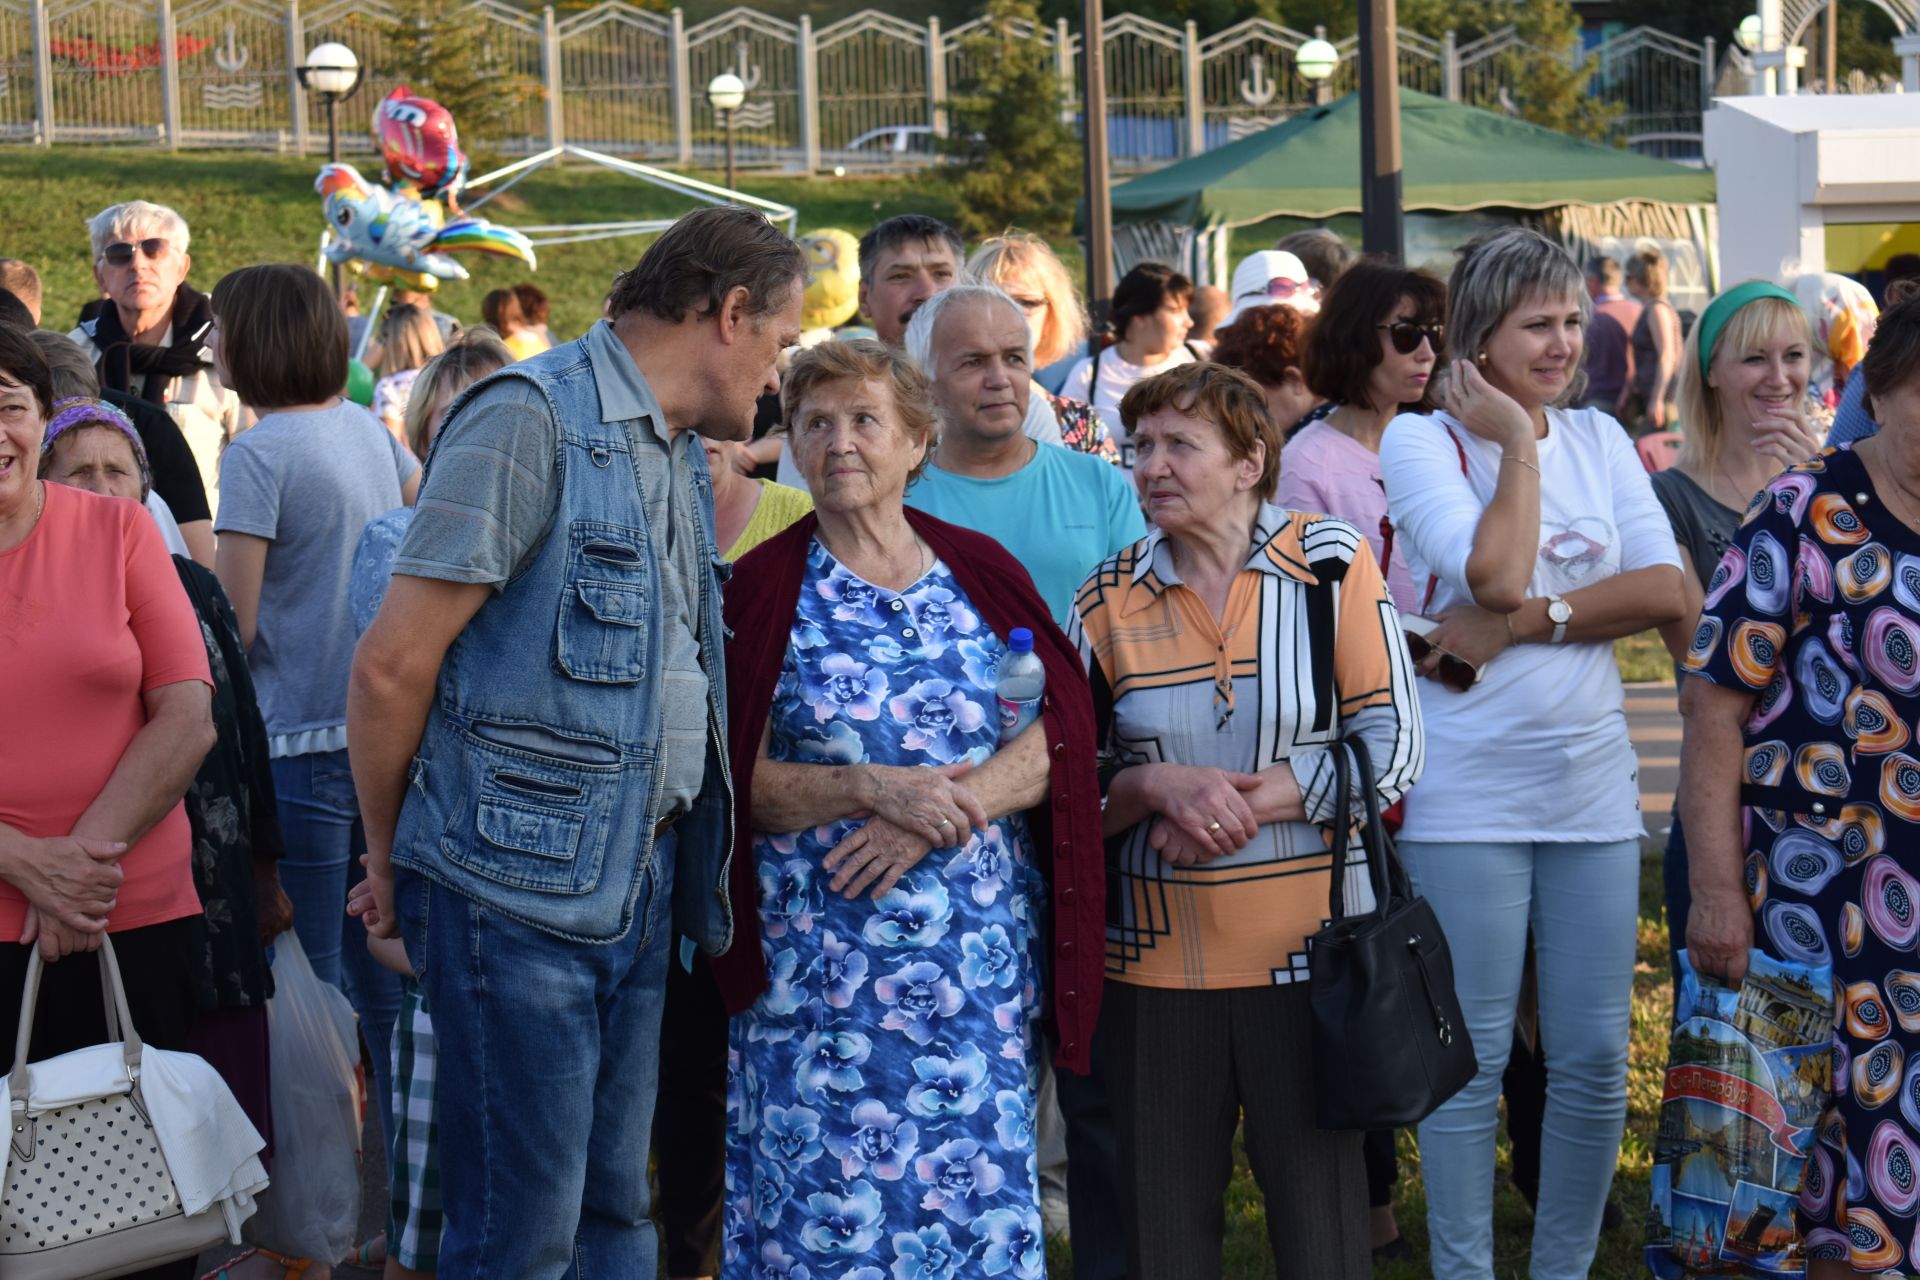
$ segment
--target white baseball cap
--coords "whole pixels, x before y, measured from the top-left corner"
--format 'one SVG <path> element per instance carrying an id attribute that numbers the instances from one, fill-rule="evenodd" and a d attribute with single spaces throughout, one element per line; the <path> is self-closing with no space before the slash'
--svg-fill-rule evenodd
<path id="1" fill-rule="evenodd" d="M 1230 324 L 1252 308 L 1270 305 L 1287 305 L 1304 315 L 1316 315 L 1320 308 L 1320 283 L 1311 280 L 1301 259 L 1293 253 L 1280 250 L 1263 250 L 1251 254 L 1236 267 L 1232 279 L 1232 309 L 1226 323 Z"/>

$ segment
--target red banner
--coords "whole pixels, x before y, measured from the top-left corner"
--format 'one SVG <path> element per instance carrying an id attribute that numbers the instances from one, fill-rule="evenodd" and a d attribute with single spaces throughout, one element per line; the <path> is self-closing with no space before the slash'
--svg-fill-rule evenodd
<path id="1" fill-rule="evenodd" d="M 1768 1131 L 1779 1148 L 1793 1155 L 1805 1154 L 1791 1141 L 1797 1129 L 1790 1124 L 1778 1099 L 1764 1087 L 1725 1071 L 1699 1065 L 1682 1065 L 1668 1068 L 1666 1094 L 1669 1099 L 1680 1098 L 1705 1101 L 1729 1108 L 1755 1121 Z"/>

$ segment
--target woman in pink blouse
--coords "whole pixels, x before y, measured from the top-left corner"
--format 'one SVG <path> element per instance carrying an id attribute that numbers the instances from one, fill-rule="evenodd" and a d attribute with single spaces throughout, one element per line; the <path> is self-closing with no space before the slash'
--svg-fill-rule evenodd
<path id="1" fill-rule="evenodd" d="M 1307 382 L 1329 405 L 1295 432 L 1284 447 L 1275 502 L 1285 508 L 1330 514 L 1354 524 L 1368 539 L 1382 565 L 1393 602 L 1404 613 L 1420 613 L 1424 586 L 1411 581 L 1402 550 L 1393 546 L 1378 452 L 1386 426 L 1399 412 L 1429 409 L 1428 384 L 1442 347 L 1446 286 L 1431 274 L 1371 259 L 1354 264 L 1329 290 L 1305 343 L 1304 362 Z"/>

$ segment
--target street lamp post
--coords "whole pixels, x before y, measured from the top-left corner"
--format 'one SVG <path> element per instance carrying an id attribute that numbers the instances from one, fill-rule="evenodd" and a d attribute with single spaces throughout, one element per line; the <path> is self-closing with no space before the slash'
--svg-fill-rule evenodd
<path id="1" fill-rule="evenodd" d="M 1302 44 L 1295 54 L 1295 68 L 1299 75 L 1309 83 L 1315 105 L 1323 105 L 1328 101 L 1329 79 L 1337 68 L 1339 57 L 1335 46 L 1323 38 L 1316 37 Z"/>
<path id="2" fill-rule="evenodd" d="M 1397 260 L 1403 255 L 1404 239 L 1395 0 L 1359 0 L 1359 48 L 1360 74 L 1362 237 L 1364 251 Z"/>
<path id="3" fill-rule="evenodd" d="M 1114 288 L 1113 238 L 1107 146 L 1107 105 L 1104 53 L 1104 8 L 1102 0 L 1082 0 L 1081 110 L 1087 221 L 1087 300 L 1093 323 L 1089 351 L 1098 357 L 1099 335 Z"/>
<path id="4" fill-rule="evenodd" d="M 746 85 L 740 76 L 724 71 L 712 79 L 707 87 L 708 100 L 713 109 L 723 116 L 725 132 L 725 180 L 730 191 L 736 187 L 734 118 L 736 110 L 743 104 L 746 96 Z"/>
<path id="5" fill-rule="evenodd" d="M 361 84 L 361 68 L 355 53 L 342 43 L 328 42 L 315 47 L 307 55 L 304 65 L 295 70 L 302 87 L 321 95 L 326 107 L 330 163 L 340 163 L 340 153 L 337 110 L 339 102 L 351 96 Z M 331 270 L 333 288 L 337 296 L 342 296 L 342 268 L 336 263 Z"/>

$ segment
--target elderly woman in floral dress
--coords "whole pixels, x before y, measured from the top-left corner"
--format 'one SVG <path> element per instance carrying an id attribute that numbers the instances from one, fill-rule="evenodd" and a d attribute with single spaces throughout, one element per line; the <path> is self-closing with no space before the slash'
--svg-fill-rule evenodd
<path id="1" fill-rule="evenodd" d="M 799 356 L 783 389 L 792 447 L 818 506 L 740 561 L 727 592 L 730 745 L 738 798 L 734 945 L 712 968 L 733 1012 L 724 1275 L 822 1280 L 952 1280 L 964 1276 L 1042 1277 L 1045 1263 L 1034 1153 L 1035 1024 L 1050 1007 L 1062 1065 L 1083 1071 L 1100 987 L 1101 851 L 1091 695 L 1075 653 L 1023 569 L 994 541 L 903 507 L 903 491 L 929 450 L 933 415 L 924 377 L 879 342 L 827 343 Z M 1017 628 L 1028 628 L 1048 679 L 1041 717 L 1005 743 L 994 694 L 998 664 Z"/>

